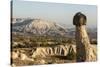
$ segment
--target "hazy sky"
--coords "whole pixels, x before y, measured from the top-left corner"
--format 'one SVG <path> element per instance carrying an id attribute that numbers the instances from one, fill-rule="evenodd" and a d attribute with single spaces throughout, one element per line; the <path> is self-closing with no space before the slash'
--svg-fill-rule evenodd
<path id="1" fill-rule="evenodd" d="M 88 26 L 97 26 L 97 7 L 94 5 L 79 5 L 71 4 L 55 3 L 51 3 L 41 2 L 27 1 L 13 0 L 13 17 L 23 17 L 21 18 L 25 17 L 38 18 L 50 21 L 53 21 L 57 23 L 69 26 L 71 26 L 69 25 L 73 26 L 72 21 L 73 23 L 73 16 L 76 14 L 74 13 L 81 12 L 87 16 L 87 20 Z"/>

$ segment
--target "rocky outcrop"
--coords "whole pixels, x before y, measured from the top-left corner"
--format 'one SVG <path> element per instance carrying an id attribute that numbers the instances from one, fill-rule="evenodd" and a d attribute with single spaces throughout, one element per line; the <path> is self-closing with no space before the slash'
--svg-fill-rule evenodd
<path id="1" fill-rule="evenodd" d="M 52 47 L 41 47 L 37 48 L 35 52 L 33 53 L 32 57 L 40 57 L 53 56 L 67 56 L 69 52 L 70 51 L 74 51 L 72 52 L 76 53 L 75 46 L 76 45 L 58 45 L 60 46 Z"/>
<path id="2" fill-rule="evenodd" d="M 90 61 L 96 61 L 97 59 L 97 46 L 95 45 L 91 45 L 89 48 L 89 57 Z"/>
<path id="3" fill-rule="evenodd" d="M 37 51 L 34 51 L 32 56 L 33 58 L 40 57 L 44 57 L 44 58 L 48 56 L 64 56 L 68 57 L 69 53 L 71 57 L 73 53 L 75 57 L 76 53 L 76 46 L 74 45 L 58 45 L 60 46 L 52 47 L 40 47 L 35 50 Z M 97 55 L 96 51 L 97 51 L 96 45 L 91 45 L 89 49 L 89 53 L 90 51 L 89 55 L 89 59 L 92 59 L 89 61 L 96 61 L 97 59 Z M 73 59 L 72 57 L 71 59 Z"/>
<path id="4" fill-rule="evenodd" d="M 76 60 L 76 56 L 75 58 L 76 54 L 76 46 L 71 44 L 66 44 L 68 45 L 61 45 L 53 47 L 40 47 L 29 49 L 25 48 L 27 49 L 23 48 L 24 49 L 20 48 L 22 49 L 14 49 L 11 54 L 12 54 L 11 57 L 11 58 L 13 61 L 12 65 L 14 62 L 16 65 L 17 61 L 23 61 L 24 64 L 24 60 L 26 63 L 26 61 L 30 62 L 43 64 L 47 62 L 48 61 L 44 61 L 46 60 L 41 58 L 55 57 L 61 59 L 72 60 Z M 96 51 L 97 51 L 96 45 L 91 45 L 91 47 L 89 49 L 90 53 L 89 54 L 89 59 L 91 59 L 91 61 L 96 61 L 97 59 L 97 55 Z M 37 60 L 34 59 L 38 58 L 37 59 Z"/>
<path id="5" fill-rule="evenodd" d="M 11 59 L 16 60 L 14 59 L 19 59 L 25 61 L 23 60 L 34 61 L 34 59 L 30 58 L 24 53 L 19 50 L 15 50 L 17 51 L 12 51 L 11 55 L 12 53 L 11 58 Z"/>

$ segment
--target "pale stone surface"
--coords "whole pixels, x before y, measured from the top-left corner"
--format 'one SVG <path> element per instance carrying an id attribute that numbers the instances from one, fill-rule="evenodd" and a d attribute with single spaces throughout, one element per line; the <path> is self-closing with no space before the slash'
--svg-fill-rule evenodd
<path id="1" fill-rule="evenodd" d="M 93 61 L 96 60 L 96 54 L 95 50 L 96 52 L 95 48 L 91 47 L 91 46 L 88 35 L 86 29 L 85 25 L 86 27 L 86 23 L 87 19 L 85 15 L 80 12 L 76 13 L 73 19 L 73 25 L 77 26 L 76 27 L 76 32 L 75 36 L 76 40 L 76 48 L 77 54 L 76 52 L 77 62 L 89 61 Z"/>

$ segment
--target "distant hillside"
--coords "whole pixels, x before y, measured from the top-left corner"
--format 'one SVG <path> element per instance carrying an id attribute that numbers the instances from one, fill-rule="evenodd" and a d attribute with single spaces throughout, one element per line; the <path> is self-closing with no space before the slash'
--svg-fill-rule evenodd
<path id="1" fill-rule="evenodd" d="M 26 18 L 13 18 L 12 23 L 12 32 L 20 34 L 22 34 L 27 35 L 25 34 L 30 35 L 43 35 L 58 36 L 71 37 L 71 38 L 75 37 L 75 28 L 70 28 L 72 27 L 69 28 L 64 26 L 60 24 L 58 24 L 54 22 L 47 21 L 42 19 L 38 19 Z M 91 40 L 91 38 L 97 39 L 97 28 L 89 28 L 91 27 L 87 28 L 87 31 Z"/>

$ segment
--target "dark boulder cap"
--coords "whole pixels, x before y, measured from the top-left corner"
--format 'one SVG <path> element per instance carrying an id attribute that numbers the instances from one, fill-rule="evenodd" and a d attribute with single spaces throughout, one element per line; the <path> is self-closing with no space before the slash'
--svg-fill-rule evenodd
<path id="1" fill-rule="evenodd" d="M 78 12 L 78 14 L 77 12 L 73 18 L 73 25 L 79 26 L 86 25 L 86 21 L 87 19 L 85 15 L 80 12 Z"/>

